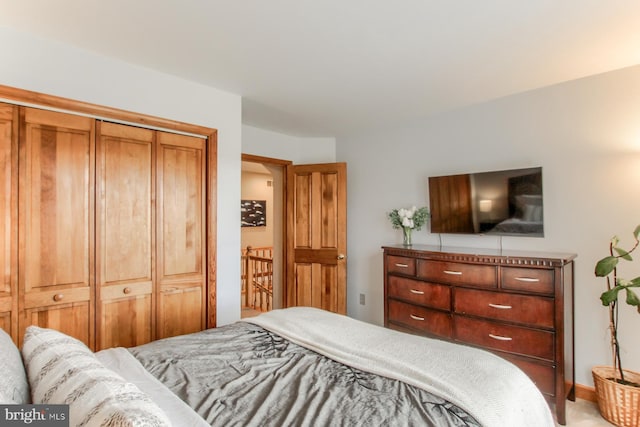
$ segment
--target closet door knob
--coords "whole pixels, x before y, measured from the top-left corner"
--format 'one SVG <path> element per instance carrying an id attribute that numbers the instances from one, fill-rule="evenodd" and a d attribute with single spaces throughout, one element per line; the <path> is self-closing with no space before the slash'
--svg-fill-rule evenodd
<path id="1" fill-rule="evenodd" d="M 337 257 L 338 260 L 343 260 L 345 257 L 345 255 L 343 254 L 339 254 Z"/>

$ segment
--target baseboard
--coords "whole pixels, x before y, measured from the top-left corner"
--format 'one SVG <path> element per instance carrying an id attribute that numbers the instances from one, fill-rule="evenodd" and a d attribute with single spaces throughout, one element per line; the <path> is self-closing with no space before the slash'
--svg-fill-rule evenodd
<path id="1" fill-rule="evenodd" d="M 594 387 L 587 386 L 579 384 L 575 384 L 575 394 L 576 398 L 577 398 L 593 402 L 596 402 L 596 395 Z M 566 387 L 571 387 L 568 383 Z"/>

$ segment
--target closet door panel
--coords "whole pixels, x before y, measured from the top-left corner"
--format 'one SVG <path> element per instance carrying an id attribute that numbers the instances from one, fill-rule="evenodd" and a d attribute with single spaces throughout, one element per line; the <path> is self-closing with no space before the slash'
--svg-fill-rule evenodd
<path id="1" fill-rule="evenodd" d="M 203 295 L 201 283 L 194 283 L 193 285 L 185 284 L 178 286 L 168 286 L 163 289 L 159 296 L 159 313 L 162 313 L 158 320 L 158 328 L 163 338 L 173 336 L 199 331 L 203 329 L 203 322 L 201 315 Z"/>
<path id="2" fill-rule="evenodd" d="M 12 318 L 12 302 L 10 298 L 5 298 L 0 305 L 0 329 L 2 329 L 8 334 L 12 336 L 13 340 L 17 343 L 17 336 L 14 337 L 12 334 L 13 324 L 15 323 Z"/>
<path id="3" fill-rule="evenodd" d="M 152 338 L 154 312 L 153 308 L 154 254 L 154 224 L 153 199 L 154 189 L 152 160 L 155 131 L 112 123 L 100 123 L 98 127 L 98 191 L 99 197 L 97 227 L 97 289 L 98 295 L 97 324 L 98 349 L 120 346 L 129 347 L 149 342 Z"/>
<path id="4" fill-rule="evenodd" d="M 158 235 L 157 266 L 159 290 L 158 295 L 158 338 L 193 332 L 203 329 L 205 325 L 205 293 L 206 264 L 205 257 L 206 230 L 205 221 L 205 140 L 188 136 L 158 132 L 157 178 L 158 203 L 157 207 Z"/>
<path id="5" fill-rule="evenodd" d="M 148 315 L 149 309 L 151 305 L 151 293 L 143 293 L 142 295 L 124 298 L 103 299 L 101 303 L 101 322 L 110 327 L 103 327 L 100 331 L 100 337 L 99 348 L 101 349 L 119 346 L 129 347 L 146 343 L 151 341 L 151 332 L 150 319 Z"/>
<path id="6" fill-rule="evenodd" d="M 22 322 L 20 338 L 21 345 L 24 333 L 24 329 L 28 326 L 33 325 L 57 330 L 74 337 L 80 340 L 92 348 L 90 344 L 92 333 L 92 319 L 91 314 L 93 311 L 92 303 L 88 300 L 69 303 L 62 303 L 54 305 L 46 305 L 36 306 L 25 309 L 22 313 Z"/>
<path id="7" fill-rule="evenodd" d="M 1 167 L 0 194 L 0 266 L 2 273 L 2 280 L 0 284 L 0 328 L 5 330 L 17 343 L 17 193 L 18 150 L 17 141 L 18 108 L 10 105 L 0 103 L 0 163 Z"/>
<path id="8" fill-rule="evenodd" d="M 19 275 L 21 321 L 18 334 L 22 337 L 25 327 L 33 324 L 43 327 L 54 328 L 83 340 L 88 346 L 93 347 L 93 330 L 92 313 L 94 244 L 93 240 L 94 198 L 94 120 L 89 118 L 29 108 L 20 108 L 20 148 L 19 209 L 21 213 L 19 221 Z"/>

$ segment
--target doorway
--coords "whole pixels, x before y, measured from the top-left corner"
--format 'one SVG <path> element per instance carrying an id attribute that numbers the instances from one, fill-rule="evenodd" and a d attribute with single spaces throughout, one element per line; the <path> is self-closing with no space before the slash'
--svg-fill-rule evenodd
<path id="1" fill-rule="evenodd" d="M 284 259 L 284 224 L 285 170 L 290 161 L 269 158 L 243 154 L 241 172 L 241 213 L 243 217 L 241 227 L 241 317 L 251 317 L 266 311 L 283 307 Z"/>

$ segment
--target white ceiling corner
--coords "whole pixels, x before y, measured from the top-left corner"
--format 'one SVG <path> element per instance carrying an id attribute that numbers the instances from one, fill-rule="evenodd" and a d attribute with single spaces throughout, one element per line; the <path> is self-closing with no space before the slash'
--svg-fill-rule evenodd
<path id="1" fill-rule="evenodd" d="M 0 0 L 0 24 L 15 28 L 242 95 L 243 99 L 243 123 L 296 136 L 342 136 L 377 127 L 396 125 L 435 113 L 640 63 L 640 0 L 547 0 L 525 1 L 501 0 L 399 0 L 324 0 L 320 1 L 280 0 L 180 0 L 19 0 Z"/>

